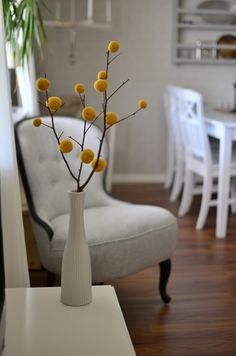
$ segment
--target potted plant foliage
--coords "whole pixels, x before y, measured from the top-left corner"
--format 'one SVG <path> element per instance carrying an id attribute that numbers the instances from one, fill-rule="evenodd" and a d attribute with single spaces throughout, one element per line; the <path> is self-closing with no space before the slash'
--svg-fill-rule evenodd
<path id="1" fill-rule="evenodd" d="M 42 6 L 48 8 L 43 0 L 3 0 L 3 8 L 5 23 L 6 35 L 6 39 L 10 46 L 15 65 L 16 66 L 28 61 L 36 42 L 36 44 L 43 55 L 44 46 L 46 41 L 46 34 L 42 16 Z"/>

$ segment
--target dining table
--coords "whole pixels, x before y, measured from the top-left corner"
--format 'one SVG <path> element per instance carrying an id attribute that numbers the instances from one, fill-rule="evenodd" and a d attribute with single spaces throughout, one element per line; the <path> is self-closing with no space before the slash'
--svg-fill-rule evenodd
<path id="1" fill-rule="evenodd" d="M 229 205 L 232 204 L 232 211 L 235 212 L 236 202 L 235 196 L 230 196 L 230 167 L 232 160 L 233 141 L 236 141 L 236 112 L 232 112 L 228 111 L 206 108 L 204 115 L 208 135 L 219 140 L 219 173 L 217 193 L 217 201 L 216 224 L 216 238 L 226 238 Z"/>

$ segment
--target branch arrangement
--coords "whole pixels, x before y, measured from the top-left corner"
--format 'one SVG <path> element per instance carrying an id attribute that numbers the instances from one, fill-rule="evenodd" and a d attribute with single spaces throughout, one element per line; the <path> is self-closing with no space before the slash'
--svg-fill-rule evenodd
<path id="1" fill-rule="evenodd" d="M 148 104 L 146 100 L 142 99 L 138 101 L 138 109 L 126 116 L 120 119 L 117 113 L 108 111 L 108 105 L 110 100 L 130 79 L 126 80 L 117 87 L 112 93 L 108 94 L 108 77 L 110 64 L 119 57 L 120 53 L 112 57 L 113 54 L 119 51 L 120 45 L 118 41 L 110 41 L 106 53 L 106 69 L 99 72 L 97 76 L 97 80 L 94 83 L 94 88 L 96 92 L 103 94 L 102 110 L 98 115 L 92 106 L 86 106 L 85 89 L 85 85 L 82 83 L 77 83 L 73 88 L 78 95 L 83 106 L 82 117 L 84 121 L 83 134 L 81 142 L 71 136 L 63 138 L 63 132 L 59 133 L 57 131 L 54 117 L 57 112 L 63 105 L 62 99 L 56 96 L 49 97 L 48 90 L 50 86 L 50 80 L 46 76 L 38 78 L 36 82 L 36 87 L 38 91 L 45 93 L 45 105 L 43 102 L 39 102 L 42 106 L 48 110 L 51 120 L 51 124 L 50 125 L 43 123 L 42 118 L 34 118 L 33 123 L 34 127 L 44 126 L 52 131 L 56 139 L 62 157 L 71 176 L 76 182 L 77 188 L 77 192 L 83 191 L 90 181 L 95 172 L 101 172 L 106 168 L 107 164 L 105 158 L 101 157 L 101 153 L 103 144 L 107 131 L 113 126 L 136 115 L 141 110 L 146 108 Z M 86 140 L 86 136 L 88 132 L 98 119 L 103 120 L 103 125 L 102 134 L 99 140 L 97 155 L 89 148 L 85 148 Z M 77 175 L 74 174 L 66 157 L 74 148 L 74 144 L 78 145 L 80 149 L 80 166 Z M 81 183 L 81 175 L 84 164 L 90 164 L 91 167 L 91 171 L 85 181 Z"/>

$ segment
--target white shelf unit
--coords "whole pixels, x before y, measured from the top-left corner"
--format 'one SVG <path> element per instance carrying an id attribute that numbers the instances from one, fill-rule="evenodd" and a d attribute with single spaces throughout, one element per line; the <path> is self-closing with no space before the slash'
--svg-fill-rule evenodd
<path id="1" fill-rule="evenodd" d="M 203 21 L 199 15 L 203 14 L 214 15 L 231 15 L 229 11 L 221 10 L 200 10 L 196 9 L 197 3 L 186 0 L 173 0 L 173 28 L 172 55 L 173 63 L 178 64 L 199 64 L 232 65 L 236 65 L 236 58 L 224 58 L 219 52 L 220 49 L 231 49 L 236 51 L 236 45 L 217 45 L 217 40 L 223 35 L 236 35 L 236 24 L 208 23 Z"/>

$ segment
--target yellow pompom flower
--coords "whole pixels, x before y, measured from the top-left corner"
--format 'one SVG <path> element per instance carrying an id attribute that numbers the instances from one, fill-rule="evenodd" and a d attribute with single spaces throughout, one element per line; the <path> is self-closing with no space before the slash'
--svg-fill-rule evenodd
<path id="1" fill-rule="evenodd" d="M 95 172 L 99 172 L 103 171 L 106 167 L 107 166 L 107 162 L 104 158 L 100 157 L 99 158 L 98 163 L 96 168 L 95 171 Z M 94 168 L 96 164 L 97 158 L 94 158 L 92 162 L 91 163 L 92 168 Z"/>
<path id="2" fill-rule="evenodd" d="M 147 108 L 148 104 L 148 102 L 146 100 L 142 99 L 138 101 L 138 106 L 140 109 L 144 109 Z"/>
<path id="3" fill-rule="evenodd" d="M 108 45 L 108 51 L 114 53 L 118 51 L 120 47 L 120 45 L 118 41 L 114 40 L 112 41 L 110 41 Z"/>
<path id="4" fill-rule="evenodd" d="M 82 83 L 77 83 L 76 85 L 75 83 L 74 89 L 77 94 L 80 93 L 80 94 L 85 92 L 85 85 Z"/>
<path id="5" fill-rule="evenodd" d="M 36 118 L 32 120 L 32 122 L 33 126 L 38 127 L 42 124 L 42 119 L 40 118 Z"/>
<path id="6" fill-rule="evenodd" d="M 47 78 L 39 77 L 36 81 L 35 85 L 37 90 L 41 92 L 45 92 L 49 87 L 51 83 Z"/>
<path id="7" fill-rule="evenodd" d="M 97 79 L 107 79 L 107 75 L 106 71 L 102 70 L 100 71 L 99 71 L 97 75 Z"/>
<path id="8" fill-rule="evenodd" d="M 118 119 L 118 115 L 114 112 L 107 112 L 106 117 L 106 124 L 110 126 L 116 123 Z"/>
<path id="9" fill-rule="evenodd" d="M 90 149 L 83 149 L 85 150 L 81 151 L 80 156 L 81 161 L 86 164 L 88 164 L 92 162 L 94 158 L 94 152 Z"/>
<path id="10" fill-rule="evenodd" d="M 94 108 L 90 106 L 88 106 L 84 108 L 82 112 L 82 116 L 84 120 L 91 121 L 93 121 L 96 117 L 96 112 Z"/>
<path id="11" fill-rule="evenodd" d="M 107 89 L 108 85 L 108 84 L 107 80 L 103 79 L 99 79 L 95 81 L 94 84 L 94 89 L 98 92 L 103 92 Z"/>
<path id="12" fill-rule="evenodd" d="M 56 111 L 62 106 L 62 102 L 61 98 L 60 98 L 56 96 L 52 96 L 54 97 L 49 97 L 46 103 L 46 104 L 48 107 L 52 112 Z"/>
<path id="13" fill-rule="evenodd" d="M 68 139 L 63 139 L 60 143 L 59 147 L 60 151 L 64 153 L 68 153 L 72 151 L 73 147 L 73 143 Z"/>

